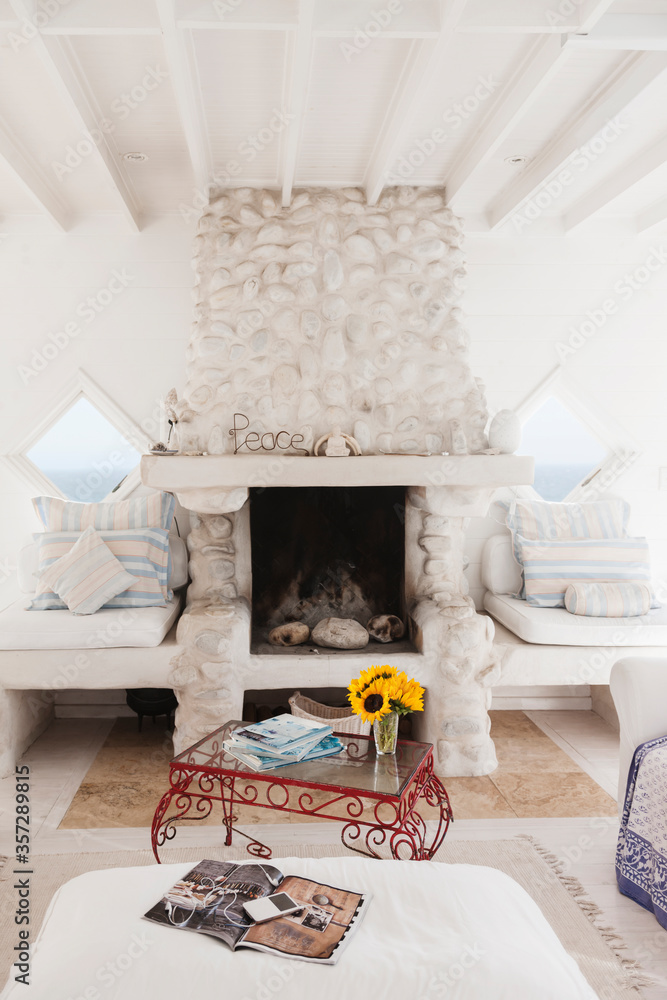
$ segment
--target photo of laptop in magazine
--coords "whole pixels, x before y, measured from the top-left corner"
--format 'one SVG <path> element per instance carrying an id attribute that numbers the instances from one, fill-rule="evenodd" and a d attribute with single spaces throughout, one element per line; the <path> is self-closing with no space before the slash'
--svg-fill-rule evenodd
<path id="1" fill-rule="evenodd" d="M 165 893 L 161 900 L 145 914 L 145 918 L 173 927 L 210 935 L 223 941 L 233 950 L 244 947 L 302 960 L 335 965 L 343 949 L 361 921 L 371 898 L 370 894 L 341 889 L 298 876 L 285 875 L 271 865 L 260 863 L 241 864 L 204 859 Z M 298 911 L 261 923 L 253 923 L 243 909 L 243 903 L 277 893 L 278 887 L 303 906 Z"/>

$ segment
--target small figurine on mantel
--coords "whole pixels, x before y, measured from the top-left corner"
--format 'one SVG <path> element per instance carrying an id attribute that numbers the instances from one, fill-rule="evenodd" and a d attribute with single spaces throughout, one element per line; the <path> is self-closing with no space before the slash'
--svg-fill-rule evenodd
<path id="1" fill-rule="evenodd" d="M 347 457 L 352 453 L 357 456 L 361 455 L 361 449 L 355 438 L 349 435 L 342 433 L 340 425 L 336 425 L 330 433 L 322 436 L 316 443 L 314 449 L 314 455 L 318 457 L 322 445 L 326 442 L 325 456 L 329 457 Z"/>

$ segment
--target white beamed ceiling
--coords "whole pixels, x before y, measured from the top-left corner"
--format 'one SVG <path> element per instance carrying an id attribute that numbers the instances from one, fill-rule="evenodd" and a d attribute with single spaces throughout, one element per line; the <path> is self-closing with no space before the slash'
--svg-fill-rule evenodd
<path id="1" fill-rule="evenodd" d="M 488 234 L 606 232 L 614 225 L 629 233 L 667 227 L 667 0 L 390 0 L 296 0 L 0 0 L 0 226 L 70 230 L 98 215 L 136 232 L 149 219 L 200 206 L 207 184 L 282 188 L 285 202 L 298 186 L 364 186 L 372 200 L 398 177 L 405 183 L 444 186 L 468 231 Z M 554 198 L 544 194 L 545 187 L 607 121 L 617 118 L 624 127 L 585 170 L 571 166 L 572 181 Z M 107 132 L 79 163 L 66 151 L 85 140 L 87 130 L 107 119 Z M 520 217 L 537 196 L 540 210 L 525 227 Z M 142 82 L 151 69 L 159 78 L 142 100 Z M 145 152 L 146 162 L 127 162 L 124 152 Z M 505 162 L 517 153 L 528 159 L 516 167 Z M 446 141 L 433 144 L 432 130 L 442 129 Z M 290 124 L 281 124 L 276 112 L 284 112 Z"/>

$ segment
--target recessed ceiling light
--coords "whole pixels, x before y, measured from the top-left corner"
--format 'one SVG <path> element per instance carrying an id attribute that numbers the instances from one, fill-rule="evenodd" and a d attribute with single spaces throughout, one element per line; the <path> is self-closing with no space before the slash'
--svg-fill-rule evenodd
<path id="1" fill-rule="evenodd" d="M 123 158 L 128 161 L 135 162 L 141 162 L 145 161 L 149 158 L 146 153 L 135 151 L 130 151 L 122 154 Z"/>
<path id="2" fill-rule="evenodd" d="M 519 165 L 526 163 L 528 159 L 528 156 L 524 154 L 514 154 L 516 155 L 509 156 L 505 158 L 504 162 L 512 166 Z"/>

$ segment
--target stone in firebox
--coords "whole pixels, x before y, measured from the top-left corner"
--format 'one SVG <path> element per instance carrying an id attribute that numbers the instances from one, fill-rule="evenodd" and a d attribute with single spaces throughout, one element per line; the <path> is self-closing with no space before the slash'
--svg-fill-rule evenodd
<path id="1" fill-rule="evenodd" d="M 293 646 L 301 644 L 307 641 L 310 636 L 310 630 L 308 626 L 304 624 L 296 622 L 289 622 L 270 630 L 268 638 L 270 643 L 274 645 L 285 646 Z"/>
<path id="2" fill-rule="evenodd" d="M 377 641 L 384 643 L 390 642 L 403 637 L 405 633 L 405 627 L 403 622 L 397 616 L 384 614 L 375 616 L 370 619 L 367 624 L 367 629 L 371 637 Z"/>
<path id="3" fill-rule="evenodd" d="M 345 619 L 330 617 L 322 620 L 314 627 L 312 634 L 312 639 L 318 646 L 346 649 L 356 649 L 365 647 L 370 639 L 367 631 L 360 623 L 353 619 Z"/>

